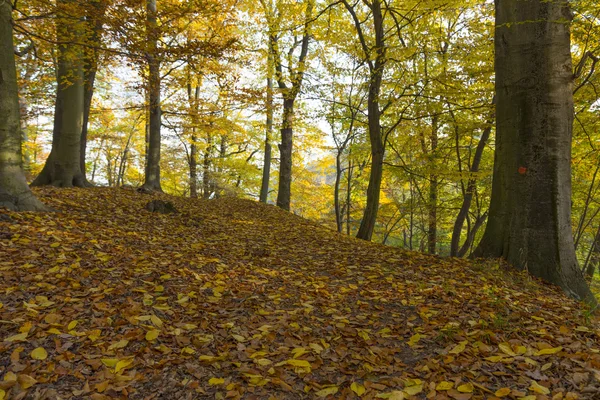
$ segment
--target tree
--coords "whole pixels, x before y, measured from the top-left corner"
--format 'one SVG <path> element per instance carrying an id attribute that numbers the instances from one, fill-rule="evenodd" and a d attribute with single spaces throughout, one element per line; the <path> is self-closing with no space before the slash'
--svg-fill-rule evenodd
<path id="1" fill-rule="evenodd" d="M 488 223 L 483 237 L 474 256 L 502 257 L 515 266 L 559 286 L 570 296 L 595 304 L 596 300 L 590 291 L 579 268 L 575 253 L 571 224 L 571 140 L 573 117 L 573 74 L 570 47 L 570 23 L 572 16 L 567 1 L 534 1 L 505 0 L 496 2 L 495 60 L 496 82 L 496 143 L 491 200 Z"/>
<path id="2" fill-rule="evenodd" d="M 380 93 L 386 59 L 387 48 L 384 33 L 384 19 L 380 0 L 375 0 L 369 4 L 365 2 L 368 6 L 372 15 L 373 28 L 375 39 L 372 47 L 368 46 L 363 30 L 362 23 L 356 13 L 355 6 L 344 0 L 342 2 L 352 17 L 370 73 L 368 97 L 368 131 L 371 147 L 371 155 L 372 159 L 370 179 L 367 191 L 367 202 L 364 213 L 357 235 L 359 239 L 370 240 L 375 226 L 379 204 L 385 146 L 380 123 L 381 112 L 379 103 Z"/>
<path id="3" fill-rule="evenodd" d="M 33 194 L 27 184 L 21 165 L 21 138 L 19 106 L 16 69 L 14 57 L 14 49 L 12 31 L 12 7 L 10 2 L 0 2 L 0 146 L 0 206 L 19 211 L 45 210 L 46 208 Z"/>
<path id="4" fill-rule="evenodd" d="M 147 50 L 145 55 L 148 67 L 148 81 L 149 115 L 148 150 L 145 171 L 145 181 L 142 187 L 147 190 L 162 192 L 160 180 L 161 127 L 161 113 L 160 94 L 161 86 L 160 63 L 158 56 L 159 31 L 157 23 L 157 7 L 156 0 L 147 0 L 146 5 L 147 17 L 146 15 L 147 43 Z"/>
<path id="5" fill-rule="evenodd" d="M 106 1 L 94 0 L 88 0 L 86 14 L 85 18 L 86 22 L 87 38 L 91 46 L 85 50 L 84 57 L 85 66 L 84 75 L 84 105 L 82 129 L 80 144 L 80 167 L 87 185 L 88 184 L 86 176 L 86 160 L 87 138 L 90 112 L 94 90 L 95 81 L 98 68 L 99 54 L 98 46 L 100 43 L 101 36 L 103 31 L 104 17 L 108 5 Z"/>
<path id="6" fill-rule="evenodd" d="M 269 27 L 269 51 L 272 52 L 275 71 L 275 77 L 283 99 L 282 123 L 281 127 L 280 160 L 278 192 L 276 203 L 278 207 L 289 211 L 291 194 L 293 137 L 294 123 L 294 106 L 301 89 L 306 67 L 310 37 L 310 27 L 313 19 L 312 15 L 314 5 L 312 0 L 306 0 L 301 4 L 304 9 L 304 20 L 301 26 L 301 39 L 294 37 L 287 55 L 287 65 L 284 65 L 281 47 L 281 38 L 283 30 L 277 23 L 283 11 L 284 4 L 278 3 L 276 7 L 272 4 L 263 1 L 262 3 Z M 293 66 L 293 58 L 294 52 L 299 46 L 300 50 L 297 58 L 296 67 Z M 289 70 L 288 83 L 284 74 L 285 69 Z"/>
<path id="7" fill-rule="evenodd" d="M 52 146 L 51 152 L 41 172 L 31 185 L 36 186 L 50 185 L 59 187 L 86 186 L 85 177 L 80 165 L 81 138 L 84 108 L 84 74 L 82 40 L 84 35 L 83 22 L 78 16 L 82 13 L 79 5 L 72 0 L 58 0 L 57 5 L 57 21 L 58 61 L 56 77 L 57 79 Z"/>

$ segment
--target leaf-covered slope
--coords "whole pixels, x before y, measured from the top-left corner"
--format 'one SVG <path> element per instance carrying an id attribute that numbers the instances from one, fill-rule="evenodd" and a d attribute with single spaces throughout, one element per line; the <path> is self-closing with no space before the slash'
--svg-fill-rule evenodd
<path id="1" fill-rule="evenodd" d="M 293 399 L 298 398 L 474 398 L 599 398 L 600 342 L 598 326 L 584 319 L 578 305 L 559 292 L 494 264 L 483 265 L 422 255 L 347 238 L 274 207 L 240 199 L 205 201 L 146 195 L 124 189 L 42 189 L 36 193 L 59 213 L 0 213 L 0 398 L 155 398 L 162 399 L 217 398 Z M 172 201 L 180 213 L 163 215 L 144 211 L 144 205 L 154 197 Z"/>

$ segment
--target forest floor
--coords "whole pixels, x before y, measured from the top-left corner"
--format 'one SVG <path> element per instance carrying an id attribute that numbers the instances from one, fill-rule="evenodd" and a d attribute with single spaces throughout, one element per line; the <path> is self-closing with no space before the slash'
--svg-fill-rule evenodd
<path id="1" fill-rule="evenodd" d="M 110 399 L 114 398 L 157 399 L 231 398 L 258 399 L 343 398 L 380 399 L 600 399 L 600 326 L 581 305 L 565 297 L 559 290 L 495 263 L 444 259 L 356 240 L 270 206 L 239 199 L 205 201 L 138 193 L 131 189 L 48 189 L 35 190 L 42 200 L 59 211 L 48 213 L 12 213 L 0 210 L 0 399 Z M 171 201 L 180 212 L 173 214 L 150 213 L 143 208 L 153 198 Z"/>

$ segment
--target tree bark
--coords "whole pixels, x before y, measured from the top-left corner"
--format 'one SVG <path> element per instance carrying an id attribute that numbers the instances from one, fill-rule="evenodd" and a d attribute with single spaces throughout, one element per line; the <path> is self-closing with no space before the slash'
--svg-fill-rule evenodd
<path id="1" fill-rule="evenodd" d="M 84 106 L 84 82 L 83 51 L 81 46 L 73 43 L 81 40 L 83 36 L 81 19 L 72 16 L 74 0 L 61 0 L 57 2 L 58 9 L 57 22 L 58 48 L 57 89 L 55 105 L 53 138 L 51 151 L 41 172 L 31 185 L 36 186 L 51 185 L 61 187 L 86 186 L 85 178 L 81 169 L 80 158 L 80 145 L 82 130 Z"/>
<path id="2" fill-rule="evenodd" d="M 281 134 L 281 143 L 279 144 L 280 156 L 280 170 L 276 205 L 286 211 L 290 211 L 292 172 L 293 134 L 294 103 L 300 91 L 306 67 L 306 58 L 308 53 L 310 38 L 310 25 L 313 21 L 312 12 L 314 4 L 314 0 L 306 0 L 307 7 L 305 13 L 304 31 L 300 45 L 301 48 L 295 72 L 289 65 L 291 86 L 290 88 L 285 83 L 283 75 L 283 67 L 277 41 L 277 37 L 271 32 L 270 39 L 273 49 L 276 79 L 279 87 L 282 91 L 283 103 L 283 110 Z"/>
<path id="3" fill-rule="evenodd" d="M 267 87 L 266 110 L 266 125 L 264 147 L 264 158 L 260 194 L 259 198 L 260 202 L 267 203 L 269 190 L 272 149 L 271 141 L 273 129 L 273 116 L 274 112 L 273 107 L 273 96 L 274 92 L 273 77 L 273 45 L 271 41 L 272 36 L 270 36 L 269 43 L 269 49 L 267 65 Z"/>
<path id="4" fill-rule="evenodd" d="M 98 64 L 99 51 L 94 47 L 86 49 L 84 59 L 85 68 L 84 75 L 84 105 L 82 129 L 80 145 L 80 166 L 85 182 L 88 187 L 93 185 L 88 181 L 86 175 L 86 158 L 87 142 L 89 118 Z M 86 17 L 86 24 L 88 32 L 89 40 L 92 44 L 99 45 L 101 35 L 103 28 L 103 19 L 107 6 L 107 1 L 92 0 L 88 2 L 88 13 Z"/>
<path id="5" fill-rule="evenodd" d="M 204 153 L 203 162 L 203 199 L 209 199 L 212 193 L 210 174 L 211 161 L 212 155 L 212 149 L 213 145 L 212 140 L 212 136 L 209 132 L 207 135 L 207 145 L 206 149 Z"/>
<path id="6" fill-rule="evenodd" d="M 192 90 L 192 85 L 190 80 L 187 87 L 188 95 L 188 102 L 190 107 L 191 121 L 190 153 L 189 156 L 189 174 L 190 196 L 192 198 L 198 198 L 197 183 L 197 156 L 198 152 L 196 131 L 198 124 L 198 110 L 199 104 L 198 104 L 200 93 L 200 82 L 197 82 L 195 90 Z"/>
<path id="7" fill-rule="evenodd" d="M 160 62 L 158 58 L 158 42 L 157 9 L 156 0 L 147 0 L 147 24 L 148 46 L 146 57 L 149 71 L 148 80 L 149 114 L 149 125 L 148 142 L 147 161 L 145 171 L 145 181 L 142 188 L 146 190 L 162 192 L 160 180 L 161 129 L 161 111 L 160 88 L 161 84 L 160 69 Z"/>
<path id="8" fill-rule="evenodd" d="M 368 100 L 368 127 L 372 161 L 371 170 L 367 192 L 367 198 L 362 220 L 356 238 L 370 241 L 375 227 L 378 210 L 383 169 L 384 151 L 384 146 L 381 129 L 380 122 L 381 111 L 379 107 L 379 98 L 382 81 L 386 50 L 384 36 L 383 18 L 380 0 L 374 0 L 370 6 L 373 16 L 373 25 L 375 33 L 375 54 L 375 62 L 370 64 L 370 74 Z M 365 55 L 370 56 L 369 51 L 365 47 Z M 360 29 L 359 24 L 356 29 Z"/>
<path id="9" fill-rule="evenodd" d="M 279 144 L 280 158 L 280 167 L 278 193 L 276 205 L 281 208 L 288 211 L 290 210 L 292 171 L 292 157 L 293 135 L 293 129 L 294 99 L 288 99 L 284 99 L 283 122 L 283 126 L 281 130 L 281 143 Z"/>
<path id="10" fill-rule="evenodd" d="M 436 254 L 437 236 L 437 212 L 438 190 L 438 177 L 435 171 L 436 167 L 435 162 L 436 154 L 438 143 L 438 117 L 436 114 L 432 119 L 432 125 L 430 139 L 431 144 L 430 161 L 430 167 L 432 171 L 429 175 L 429 186 L 428 211 L 428 231 L 427 233 L 428 249 L 429 254 Z"/>
<path id="11" fill-rule="evenodd" d="M 566 1 L 537 1 L 501 0 L 496 2 L 495 66 L 496 76 L 496 118 L 497 134 L 491 200 L 488 221 L 484 235 L 474 255 L 489 257 L 502 257 L 517 268 L 526 270 L 531 274 L 558 285 L 570 296 L 594 304 L 598 303 L 586 283 L 576 259 L 571 224 L 571 141 L 573 117 L 572 79 L 573 75 L 570 48 L 570 23 L 572 16 Z"/>
<path id="12" fill-rule="evenodd" d="M 47 209 L 31 192 L 22 169 L 21 133 L 17 78 L 14 55 L 14 48 L 12 32 L 12 9 L 11 2 L 0 3 L 0 207 L 5 207 L 11 210 L 20 211 L 42 211 Z"/>

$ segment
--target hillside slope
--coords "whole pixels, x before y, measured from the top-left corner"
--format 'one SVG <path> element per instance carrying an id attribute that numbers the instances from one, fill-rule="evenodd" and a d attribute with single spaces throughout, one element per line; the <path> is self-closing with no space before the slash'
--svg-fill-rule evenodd
<path id="1" fill-rule="evenodd" d="M 256 399 L 337 398 L 534 399 L 600 399 L 600 328 L 582 313 L 580 305 L 564 297 L 560 291 L 493 263 L 485 265 L 428 256 L 347 238 L 271 206 L 238 199 L 204 201 L 145 194 L 123 189 L 47 189 L 37 190 L 39 198 L 59 211 L 45 214 L 0 212 L 0 399 L 27 398 L 121 398 L 144 399 L 241 398 Z M 180 213 L 163 215 L 144 211 L 144 205 L 154 197 L 172 201 Z"/>

